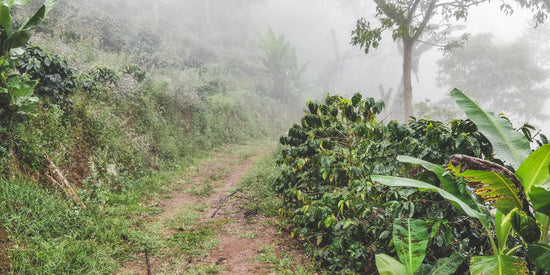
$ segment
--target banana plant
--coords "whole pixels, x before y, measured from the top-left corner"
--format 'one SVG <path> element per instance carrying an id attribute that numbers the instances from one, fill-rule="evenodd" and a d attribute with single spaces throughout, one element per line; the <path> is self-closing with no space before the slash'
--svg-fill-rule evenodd
<path id="1" fill-rule="evenodd" d="M 49 0 L 44 3 L 33 16 L 29 17 L 17 30 L 14 30 L 12 24 L 12 18 L 10 14 L 10 8 L 17 5 L 23 5 L 28 4 L 31 0 L 0 0 L 0 116 L 4 116 L 10 118 L 10 125 L 16 113 L 29 113 L 38 103 L 38 98 L 32 96 L 34 89 L 39 80 L 30 80 L 26 74 L 21 75 L 16 69 L 18 58 L 24 51 L 23 48 L 26 46 L 32 35 L 32 31 L 54 6 L 58 0 Z"/>
<path id="2" fill-rule="evenodd" d="M 470 262 L 470 273 L 475 274 L 527 274 L 527 265 L 524 259 L 511 255 L 521 246 L 508 249 L 505 244 L 512 229 L 522 237 L 528 258 L 545 272 L 550 272 L 550 247 L 546 242 L 547 238 L 550 212 L 550 186 L 548 182 L 550 178 L 550 145 L 544 145 L 532 153 L 527 140 L 520 134 L 514 131 L 510 123 L 479 107 L 475 102 L 455 88 L 451 93 L 457 103 L 490 141 L 497 156 L 512 168 L 517 169 L 515 173 L 504 167 L 495 163 L 467 156 L 457 155 L 451 156 L 446 170 L 442 166 L 426 162 L 422 160 L 401 156 L 397 159 L 401 161 L 421 165 L 426 169 L 436 174 L 445 190 L 430 184 L 412 179 L 384 176 L 371 176 L 372 180 L 388 186 L 398 186 L 413 187 L 437 192 L 469 216 L 478 219 L 489 235 L 494 256 L 473 256 Z M 448 170 L 457 177 L 464 177 L 475 194 L 482 199 L 482 203 L 478 203 L 469 192 L 461 192 L 454 177 L 450 177 Z M 496 212 L 493 216 L 488 212 L 486 206 L 496 208 Z M 497 242 L 491 237 L 494 226 Z"/>
<path id="3" fill-rule="evenodd" d="M 375 254 L 375 260 L 378 271 L 381 275 L 404 274 L 417 274 L 420 270 L 424 258 L 426 254 L 426 249 L 429 238 L 428 227 L 426 222 L 422 220 L 415 220 L 408 218 L 406 219 L 395 219 L 393 226 L 393 242 L 400 261 L 386 254 Z M 466 258 L 458 254 L 454 253 L 449 257 L 439 259 L 435 265 L 427 270 L 423 268 L 422 274 L 438 275 L 453 274 Z"/>

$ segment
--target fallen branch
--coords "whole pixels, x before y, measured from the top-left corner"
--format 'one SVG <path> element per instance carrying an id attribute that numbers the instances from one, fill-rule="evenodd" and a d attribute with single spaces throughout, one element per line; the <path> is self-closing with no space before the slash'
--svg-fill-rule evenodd
<path id="1" fill-rule="evenodd" d="M 48 161 L 49 171 L 45 171 L 45 176 L 53 183 L 63 190 L 64 193 L 76 203 L 80 205 L 84 208 L 86 208 L 85 204 L 82 201 L 73 187 L 63 175 L 46 153 L 44 153 L 44 158 Z"/>
<path id="2" fill-rule="evenodd" d="M 215 218 L 214 217 L 219 210 L 220 210 L 223 205 L 227 200 L 230 197 L 234 195 L 238 192 L 240 191 L 238 190 L 235 191 L 225 197 L 214 212 L 211 216 L 211 218 Z"/>

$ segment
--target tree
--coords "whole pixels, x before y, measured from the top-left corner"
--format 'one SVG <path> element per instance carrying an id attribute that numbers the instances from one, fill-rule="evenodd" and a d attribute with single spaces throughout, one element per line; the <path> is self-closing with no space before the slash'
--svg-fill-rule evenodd
<path id="1" fill-rule="evenodd" d="M 480 34 L 472 37 L 465 45 L 463 49 L 457 50 L 441 59 L 437 62 L 439 67 L 438 85 L 442 86 L 459 88 L 470 93 L 475 93 L 477 98 L 486 104 L 488 108 L 497 112 L 504 112 L 511 115 L 520 115 L 525 118 L 540 117 L 544 107 L 544 100 L 547 96 L 547 89 L 544 85 L 549 73 L 536 63 L 534 48 L 521 37 L 511 43 L 496 43 L 491 34 Z"/>
<path id="2" fill-rule="evenodd" d="M 273 80 L 272 97 L 284 103 L 290 103 L 295 101 L 297 94 L 292 90 L 295 90 L 299 84 L 301 76 L 308 64 L 302 64 L 299 62 L 297 52 L 295 47 L 291 45 L 284 35 L 276 35 L 270 27 L 268 30 L 265 37 L 260 37 L 260 46 L 264 53 L 264 57 L 261 57 L 262 64 L 271 79 Z"/>
<path id="3" fill-rule="evenodd" d="M 427 1 L 417 0 L 406 1 L 398 0 L 373 0 L 377 6 L 376 16 L 380 21 L 381 25 L 375 28 L 364 18 L 359 19 L 352 34 L 351 45 L 358 45 L 368 54 L 370 48 L 377 48 L 382 37 L 382 33 L 388 29 L 392 31 L 392 39 L 401 41 L 403 49 L 403 73 L 402 77 L 404 109 L 405 117 L 409 117 L 413 114 L 412 99 L 412 88 L 411 75 L 413 51 L 415 45 L 423 40 L 428 40 L 432 37 L 440 35 L 440 31 L 448 28 L 455 21 L 466 20 L 469 8 L 490 0 L 431 0 Z M 547 16 L 546 12 L 550 9 L 550 4 L 545 0 L 528 1 L 522 0 L 513 0 L 522 8 L 529 8 L 535 13 L 534 18 L 539 23 L 544 22 Z M 509 14 L 513 11 L 510 1 L 503 0 L 500 9 Z M 449 48 L 456 45 L 456 41 L 452 41 L 444 47 Z"/>

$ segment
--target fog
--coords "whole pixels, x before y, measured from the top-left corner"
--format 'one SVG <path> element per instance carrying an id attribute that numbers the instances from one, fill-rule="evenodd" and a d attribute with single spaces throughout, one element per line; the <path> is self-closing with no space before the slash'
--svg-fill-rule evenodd
<path id="1" fill-rule="evenodd" d="M 207 59 L 214 52 L 232 57 L 260 72 L 262 51 L 259 45 L 262 38 L 270 27 L 275 34 L 284 36 L 290 44 L 296 47 L 297 58 L 301 64 L 307 64 L 305 72 L 301 75 L 300 100 L 319 99 L 328 93 L 349 96 L 360 90 L 366 96 L 381 98 L 384 90 L 387 106 L 394 106 L 396 114 L 400 112 L 399 103 L 401 99 L 399 94 L 402 71 L 402 57 L 398 44 L 386 33 L 379 47 L 366 54 L 358 47 L 350 45 L 351 35 L 357 20 L 362 17 L 378 25 L 374 1 L 282 0 L 243 0 L 235 1 L 207 0 L 107 1 L 60 1 L 60 5 L 73 5 L 87 11 L 78 14 L 82 17 L 91 17 L 97 10 L 123 25 L 146 29 L 160 36 L 163 55 L 176 62 L 189 62 L 199 53 Z M 512 15 L 506 15 L 499 11 L 499 3 L 493 2 L 470 8 L 467 21 L 452 23 L 464 26 L 464 30 L 452 34 L 457 36 L 466 31 L 472 37 L 484 33 L 491 33 L 494 45 L 512 43 L 520 37 L 532 44 L 530 55 L 539 55 L 536 60 L 550 56 L 550 51 L 542 52 L 544 39 L 536 38 L 550 29 L 543 25 L 539 27 L 542 31 L 532 31 L 531 11 L 516 8 Z M 436 82 L 441 67 L 437 63 L 445 54 L 434 46 L 420 56 L 417 70 L 413 74 L 413 102 L 428 105 L 444 100 L 451 88 L 448 84 Z M 542 108 L 531 113 L 508 113 L 512 106 L 492 111 L 507 113 L 516 121 L 529 121 L 541 128 L 546 120 L 540 114 L 549 114 Z M 550 88 L 548 81 L 537 81 L 537 88 Z M 414 112 L 417 117 L 429 116 L 434 114 Z M 550 66 L 541 63 L 541 68 L 547 73 Z M 540 102 L 545 100 L 546 96 L 535 99 Z"/>

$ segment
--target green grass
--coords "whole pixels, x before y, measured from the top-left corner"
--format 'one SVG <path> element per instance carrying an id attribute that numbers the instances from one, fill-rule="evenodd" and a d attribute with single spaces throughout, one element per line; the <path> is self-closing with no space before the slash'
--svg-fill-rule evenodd
<path id="1" fill-rule="evenodd" d="M 288 253 L 282 250 L 277 253 L 274 251 L 276 250 L 274 245 L 269 246 L 264 246 L 259 249 L 260 255 L 255 258 L 255 261 L 260 262 L 266 263 L 270 265 L 272 273 L 281 274 L 314 274 L 315 272 L 311 266 L 305 266 L 301 264 L 297 264 L 297 259 Z"/>
<path id="2" fill-rule="evenodd" d="M 214 236 L 217 230 L 216 228 L 208 226 L 204 226 L 193 230 L 181 232 L 174 233 L 171 238 L 170 242 L 174 247 L 182 250 L 186 254 L 190 256 L 198 256 L 206 254 L 206 250 L 212 249 L 216 248 L 219 244 L 219 239 L 215 238 Z"/>
<path id="3" fill-rule="evenodd" d="M 178 230 L 189 230 L 193 228 L 200 217 L 204 215 L 204 211 L 206 211 L 206 205 L 196 205 L 190 204 L 180 208 L 178 212 L 171 217 L 164 221 L 168 228 Z"/>
<path id="4" fill-rule="evenodd" d="M 237 188 L 239 188 L 251 201 L 245 206 L 249 210 L 257 211 L 269 217 L 274 217 L 278 215 L 278 211 L 282 205 L 282 199 L 272 190 L 272 186 L 279 172 L 279 168 L 275 166 L 274 157 L 274 153 L 269 153 L 260 159 L 254 164 L 249 172 L 242 179 Z"/>

